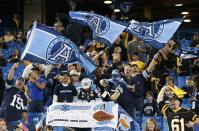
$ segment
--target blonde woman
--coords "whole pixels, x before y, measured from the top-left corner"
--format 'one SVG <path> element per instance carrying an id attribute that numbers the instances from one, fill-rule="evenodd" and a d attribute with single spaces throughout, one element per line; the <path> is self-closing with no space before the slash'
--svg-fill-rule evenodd
<path id="1" fill-rule="evenodd" d="M 144 131 L 160 131 L 160 129 L 158 127 L 157 123 L 154 119 L 150 118 L 149 118 L 146 123 L 145 126 Z"/>

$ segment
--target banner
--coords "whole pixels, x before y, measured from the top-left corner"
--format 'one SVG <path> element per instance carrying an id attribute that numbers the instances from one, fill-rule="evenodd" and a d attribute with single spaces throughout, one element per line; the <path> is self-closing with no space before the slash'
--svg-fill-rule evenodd
<path id="1" fill-rule="evenodd" d="M 103 127 L 107 126 L 108 127 L 115 128 L 117 127 L 118 119 L 118 105 L 112 102 L 101 102 L 97 103 L 56 103 L 50 106 L 47 111 L 46 125 L 57 126 L 73 127 L 86 128 Z"/>
<path id="2" fill-rule="evenodd" d="M 119 23 L 115 21 L 115 22 L 112 21 L 108 18 L 107 17 L 92 13 L 86 12 L 78 12 L 70 11 L 69 14 L 72 20 L 79 23 L 80 24 L 87 26 L 89 26 L 93 32 L 93 37 L 96 41 L 100 41 L 104 43 L 108 46 L 110 46 L 116 39 L 124 30 L 127 27 L 123 25 L 122 26 L 121 22 Z"/>
<path id="3" fill-rule="evenodd" d="M 130 25 L 127 28 L 127 32 L 128 32 L 136 36 L 146 42 L 150 44 L 156 48 L 160 49 L 164 47 L 167 42 L 173 35 L 181 24 L 182 20 L 183 19 L 165 19 L 167 20 L 163 20 L 151 23 L 147 22 L 142 22 L 136 21 L 134 20 L 130 21 Z"/>
<path id="4" fill-rule="evenodd" d="M 32 62 L 44 64 L 60 64 L 75 63 L 79 63 L 90 72 L 93 72 L 96 68 L 95 64 L 94 64 L 90 58 L 86 57 L 85 58 L 84 52 L 80 51 L 73 42 L 68 39 L 64 37 L 53 29 L 48 27 L 48 26 L 34 22 L 32 29 L 28 32 L 28 37 L 27 44 L 21 57 L 21 59 L 25 59 L 30 61 Z"/>

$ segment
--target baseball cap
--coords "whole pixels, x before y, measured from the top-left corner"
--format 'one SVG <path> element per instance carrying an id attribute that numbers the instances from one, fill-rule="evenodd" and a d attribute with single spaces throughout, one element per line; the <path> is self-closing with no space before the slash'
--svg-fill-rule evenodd
<path id="1" fill-rule="evenodd" d="M 21 124 L 14 126 L 14 129 L 19 128 L 20 128 L 24 131 L 28 131 L 28 129 L 23 123 L 19 123 Z"/>
<path id="2" fill-rule="evenodd" d="M 116 69 L 112 71 L 112 75 L 120 75 L 120 74 L 119 70 Z"/>
<path id="3" fill-rule="evenodd" d="M 191 76 L 187 76 L 186 79 L 187 80 L 191 80 L 193 78 Z"/>
<path id="4" fill-rule="evenodd" d="M 26 80 L 22 77 L 18 77 L 17 80 L 21 80 L 25 81 Z"/>
<path id="5" fill-rule="evenodd" d="M 70 72 L 70 76 L 75 75 L 76 76 L 80 76 L 80 72 L 75 71 L 77 70 L 73 70 L 71 71 Z"/>
<path id="6" fill-rule="evenodd" d="M 89 78 L 84 78 L 83 80 L 82 78 L 81 84 L 81 88 L 86 89 L 90 88 L 92 84 L 92 80 Z"/>
<path id="7" fill-rule="evenodd" d="M 120 74 L 119 70 L 116 69 L 112 71 L 112 76 L 120 76 Z"/>
<path id="8" fill-rule="evenodd" d="M 61 72 L 61 76 L 70 76 L 68 72 L 64 71 L 65 72 Z"/>

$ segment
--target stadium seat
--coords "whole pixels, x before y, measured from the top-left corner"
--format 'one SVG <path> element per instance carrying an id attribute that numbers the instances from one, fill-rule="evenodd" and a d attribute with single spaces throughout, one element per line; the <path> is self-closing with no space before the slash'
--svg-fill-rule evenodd
<path id="1" fill-rule="evenodd" d="M 191 109 L 192 108 L 192 104 L 189 103 L 185 104 L 182 103 L 182 107 L 184 108 L 188 108 Z"/>
<path id="2" fill-rule="evenodd" d="M 163 129 L 162 127 L 163 130 L 161 131 L 168 131 L 168 126 L 166 118 L 163 117 Z"/>
<path id="3" fill-rule="evenodd" d="M 161 131 L 163 130 L 163 117 L 161 116 L 157 116 L 155 117 L 158 127 L 159 127 Z"/>
<path id="4" fill-rule="evenodd" d="M 178 87 L 181 87 L 187 84 L 185 83 L 186 81 L 186 76 L 178 76 L 177 79 Z"/>
<path id="5" fill-rule="evenodd" d="M 195 126 L 194 127 L 194 131 L 199 131 L 199 125 Z"/>
<path id="6" fill-rule="evenodd" d="M 44 113 L 28 113 L 28 116 L 29 120 L 28 118 L 29 124 L 34 124 L 35 125 L 41 118 L 43 114 Z"/>
<path id="7" fill-rule="evenodd" d="M 183 104 L 189 104 L 189 98 L 183 98 Z"/>
<path id="8" fill-rule="evenodd" d="M 28 127 L 30 131 L 36 130 L 35 127 L 35 126 L 39 121 L 41 118 L 43 114 L 44 113 L 28 113 L 28 119 L 29 117 L 28 122 Z"/>
<path id="9" fill-rule="evenodd" d="M 138 124 L 140 125 L 141 128 L 142 120 L 142 116 L 141 111 L 135 111 L 135 121 L 139 123 Z"/>

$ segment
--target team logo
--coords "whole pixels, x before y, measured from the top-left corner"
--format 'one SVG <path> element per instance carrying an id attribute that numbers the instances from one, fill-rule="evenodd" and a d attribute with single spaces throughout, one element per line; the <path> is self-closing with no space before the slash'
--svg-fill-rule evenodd
<path id="1" fill-rule="evenodd" d="M 107 33 L 110 27 L 110 20 L 107 18 L 99 15 L 93 14 L 88 14 L 90 15 L 86 16 L 87 21 L 89 26 L 93 31 L 96 36 L 99 36 L 104 34 Z"/>
<path id="2" fill-rule="evenodd" d="M 112 112 L 112 108 L 108 108 L 110 107 L 105 103 L 97 105 L 93 108 L 95 112 L 93 115 L 93 118 L 99 122 L 104 122 L 110 121 L 115 118 L 114 117 L 114 116 Z M 99 124 L 101 123 L 97 123 Z"/>
<path id="3" fill-rule="evenodd" d="M 140 38 L 145 40 L 146 41 L 150 41 L 156 39 L 160 36 L 161 36 L 162 33 L 164 29 L 164 25 L 162 21 L 154 22 L 156 23 L 140 22 L 132 21 L 129 27 L 129 29 L 132 33 L 137 35 Z"/>
<path id="4" fill-rule="evenodd" d="M 102 111 L 98 111 L 94 113 L 93 118 L 98 121 L 100 122 L 105 121 L 109 121 L 113 119 L 114 117 L 114 115 L 106 113 L 107 112 Z"/>
<path id="5" fill-rule="evenodd" d="M 73 47 L 73 43 L 69 40 L 63 37 L 58 37 L 54 39 L 50 42 L 46 52 L 46 60 L 48 64 L 67 63 L 74 60 L 75 59 L 74 55 L 75 57 L 75 49 Z"/>

